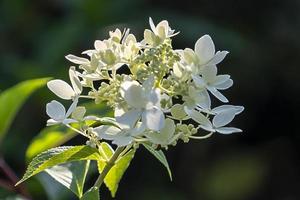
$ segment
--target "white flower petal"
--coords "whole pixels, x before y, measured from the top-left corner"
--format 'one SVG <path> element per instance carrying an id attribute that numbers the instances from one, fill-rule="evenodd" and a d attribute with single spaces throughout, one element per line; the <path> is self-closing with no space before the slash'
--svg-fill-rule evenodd
<path id="1" fill-rule="evenodd" d="M 78 103 L 78 98 L 76 98 L 70 106 L 66 114 L 66 118 L 70 116 L 76 108 Z"/>
<path id="2" fill-rule="evenodd" d="M 100 118 L 96 116 L 92 116 L 88 115 L 90 116 L 85 116 L 83 119 L 83 121 L 90 121 L 88 120 L 95 121 L 101 121 L 101 118 Z"/>
<path id="3" fill-rule="evenodd" d="M 114 126 L 104 125 L 97 127 L 93 129 L 93 133 L 94 131 L 96 135 L 100 138 L 110 140 L 114 139 L 116 135 L 120 133 L 121 131 L 121 130 Z"/>
<path id="4" fill-rule="evenodd" d="M 123 135 L 121 134 L 116 137 L 114 139 L 112 143 L 115 144 L 120 147 L 129 145 L 132 142 L 134 138 L 132 136 L 128 135 Z"/>
<path id="5" fill-rule="evenodd" d="M 165 125 L 161 130 L 160 132 L 151 132 L 146 135 L 146 137 L 150 139 L 151 142 L 155 144 L 167 145 L 171 142 L 173 135 L 174 137 L 175 129 L 175 125 L 174 121 L 170 119 L 166 119 L 165 121 Z"/>
<path id="6" fill-rule="evenodd" d="M 65 119 L 61 122 L 64 124 L 66 124 L 75 123 L 79 121 L 73 119 L 67 118 L 68 119 Z"/>
<path id="7" fill-rule="evenodd" d="M 95 50 L 86 50 L 82 52 L 82 54 L 86 54 L 90 57 L 92 57 L 93 53 L 94 54 L 98 52 Z"/>
<path id="8" fill-rule="evenodd" d="M 53 100 L 49 103 L 47 103 L 46 108 L 46 112 L 49 117 L 56 121 L 61 121 L 65 119 L 66 110 L 65 109 L 63 105 L 59 102 L 55 100 Z"/>
<path id="9" fill-rule="evenodd" d="M 91 63 L 90 62 L 88 59 L 84 58 L 69 54 L 70 55 L 65 56 L 66 59 L 76 64 L 82 65 L 87 64 Z"/>
<path id="10" fill-rule="evenodd" d="M 125 112 L 125 110 L 119 106 L 116 106 L 114 111 L 114 115 L 115 117 L 119 117 L 123 115 Z"/>
<path id="11" fill-rule="evenodd" d="M 198 88 L 202 88 L 206 87 L 206 81 L 201 77 L 197 75 L 192 75 L 192 78 L 195 84 Z"/>
<path id="12" fill-rule="evenodd" d="M 152 130 L 158 131 L 162 129 L 164 127 L 165 121 L 164 113 L 159 109 L 155 107 L 154 107 L 151 109 L 145 110 L 142 115 L 142 121 L 144 125 L 148 128 Z"/>
<path id="13" fill-rule="evenodd" d="M 227 51 L 217 51 L 215 55 L 212 59 L 213 60 L 211 60 L 206 64 L 209 65 L 216 65 L 220 63 L 222 61 L 223 61 L 226 56 L 229 52 Z"/>
<path id="14" fill-rule="evenodd" d="M 151 91 L 154 85 L 154 82 L 155 80 L 153 75 L 151 75 L 143 82 L 142 87 L 144 88 L 145 92 L 145 93 L 149 94 Z"/>
<path id="15" fill-rule="evenodd" d="M 149 29 L 145 29 L 144 34 L 144 42 L 148 44 L 153 45 L 153 41 L 155 36 L 153 32 L 152 33 Z"/>
<path id="16" fill-rule="evenodd" d="M 235 106 L 235 109 L 236 113 L 235 114 L 237 115 L 244 111 L 244 107 L 242 106 Z"/>
<path id="17" fill-rule="evenodd" d="M 230 75 L 224 74 L 226 75 L 220 75 L 216 76 L 214 83 L 214 85 L 222 84 L 223 83 L 229 80 L 230 79 Z"/>
<path id="18" fill-rule="evenodd" d="M 151 17 L 149 17 L 149 22 L 151 30 L 157 35 L 156 26 L 155 26 L 153 21 Z"/>
<path id="19" fill-rule="evenodd" d="M 97 51 L 101 51 L 106 49 L 107 48 L 106 44 L 102 41 L 101 40 L 97 40 L 94 42 L 94 46 Z"/>
<path id="20" fill-rule="evenodd" d="M 151 106 L 151 107 L 155 106 L 159 108 L 161 107 L 160 100 L 161 102 L 161 98 L 162 98 L 160 89 L 157 88 L 152 90 L 147 94 L 149 95 L 148 99 L 148 103 L 146 107 Z"/>
<path id="21" fill-rule="evenodd" d="M 215 116 L 212 121 L 214 126 L 215 127 L 217 128 L 222 127 L 228 124 L 229 123 L 234 119 L 236 111 L 234 109 L 230 109 L 219 113 L 216 115 Z"/>
<path id="22" fill-rule="evenodd" d="M 210 109 L 211 105 L 211 100 L 209 95 L 206 89 L 202 89 L 198 90 L 193 87 L 189 87 L 189 89 L 188 93 L 189 97 L 193 99 L 194 103 L 200 106 L 201 108 L 206 109 Z"/>
<path id="23" fill-rule="evenodd" d="M 187 115 L 185 111 L 184 110 L 184 106 L 180 104 L 176 104 L 174 105 L 173 105 L 170 111 L 173 117 L 177 119 L 184 119 Z"/>
<path id="24" fill-rule="evenodd" d="M 138 122 L 135 128 L 134 128 L 130 130 L 127 131 L 130 131 L 130 135 L 133 136 L 138 136 L 142 134 L 145 130 L 146 128 L 144 124 L 140 122 Z"/>
<path id="25" fill-rule="evenodd" d="M 225 112 L 229 110 L 235 110 L 235 115 L 240 114 L 244 109 L 244 107 L 242 106 L 225 105 L 224 105 L 222 105 L 217 107 L 213 109 L 212 108 L 212 113 L 217 114 L 222 113 L 220 112 Z"/>
<path id="26" fill-rule="evenodd" d="M 157 34 L 161 39 L 165 39 L 168 35 L 169 27 L 168 21 L 164 20 L 160 22 L 159 22 L 156 27 Z"/>
<path id="27" fill-rule="evenodd" d="M 213 87 L 207 87 L 208 90 L 217 98 L 221 101 L 225 103 L 229 102 L 228 101 L 228 99 L 215 88 Z"/>
<path id="28" fill-rule="evenodd" d="M 48 121 L 47 119 L 47 126 L 50 126 L 55 125 L 61 123 L 61 121 L 57 121 L 53 119 L 49 119 Z"/>
<path id="29" fill-rule="evenodd" d="M 86 108 L 83 106 L 79 106 L 77 107 L 76 107 L 72 113 L 72 118 L 80 121 L 83 119 L 86 112 Z"/>
<path id="30" fill-rule="evenodd" d="M 120 91 L 121 95 L 130 106 L 134 108 L 144 108 L 146 104 L 146 100 L 145 98 L 143 89 L 140 84 L 136 81 L 126 81 L 121 84 L 121 88 Z"/>
<path id="31" fill-rule="evenodd" d="M 233 80 L 231 79 L 228 80 L 220 84 L 216 84 L 214 85 L 216 89 L 223 90 L 225 90 L 229 88 L 233 85 Z"/>
<path id="32" fill-rule="evenodd" d="M 205 64 L 211 60 L 214 57 L 215 53 L 215 46 L 210 36 L 209 35 L 205 35 L 198 39 L 195 45 L 195 53 L 198 55 L 200 64 Z"/>
<path id="33" fill-rule="evenodd" d="M 69 76 L 73 89 L 74 90 L 76 94 L 80 94 L 82 91 L 82 86 L 80 81 L 76 73 L 75 68 L 76 67 L 70 67 L 69 72 Z"/>
<path id="34" fill-rule="evenodd" d="M 237 128 L 231 127 L 223 127 L 216 129 L 216 131 L 222 134 L 229 134 L 238 132 L 242 132 L 242 130 Z"/>
<path id="35" fill-rule="evenodd" d="M 216 79 L 217 72 L 217 68 L 216 65 L 212 65 L 208 66 L 205 66 L 202 71 L 202 76 L 204 80 L 208 83 L 211 83 L 215 81 Z"/>
<path id="36" fill-rule="evenodd" d="M 211 108 L 211 100 L 208 92 L 206 91 L 208 90 L 204 90 L 198 94 L 202 96 L 202 100 L 201 102 L 197 102 L 197 105 L 202 108 L 207 110 Z"/>
<path id="37" fill-rule="evenodd" d="M 175 63 L 173 66 L 173 72 L 176 77 L 181 78 L 183 77 L 183 72 L 182 65 L 179 63 Z"/>
<path id="38" fill-rule="evenodd" d="M 63 99 L 69 100 L 72 99 L 75 95 L 75 93 L 73 89 L 69 84 L 62 80 L 56 79 L 57 80 L 52 80 L 47 83 L 48 88 L 55 94 L 59 97 Z"/>
<path id="39" fill-rule="evenodd" d="M 140 110 L 136 109 L 133 109 L 126 112 L 122 115 L 118 117 L 116 117 L 116 120 L 121 128 L 124 129 L 128 129 L 133 128 L 141 116 L 142 112 Z"/>
<path id="40" fill-rule="evenodd" d="M 208 128 L 212 128 L 212 124 L 207 117 L 206 117 L 201 113 L 193 109 L 190 109 L 185 106 L 184 109 L 187 114 L 195 121 L 201 125 Z"/>
<path id="41" fill-rule="evenodd" d="M 188 64 L 192 64 L 196 63 L 198 58 L 197 57 L 197 56 L 193 50 L 189 48 L 185 48 L 182 53 L 182 55 L 186 63 L 187 62 Z"/>
<path id="42" fill-rule="evenodd" d="M 212 132 L 216 132 L 216 130 L 212 127 L 201 125 L 200 126 L 201 128 L 207 131 Z"/>

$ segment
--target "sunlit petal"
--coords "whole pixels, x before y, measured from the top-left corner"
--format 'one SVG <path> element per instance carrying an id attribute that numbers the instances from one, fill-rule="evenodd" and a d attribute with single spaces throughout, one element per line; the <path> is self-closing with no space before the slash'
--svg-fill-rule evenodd
<path id="1" fill-rule="evenodd" d="M 163 112 L 159 109 L 155 107 L 152 107 L 154 108 L 144 111 L 142 117 L 142 121 L 145 125 L 148 128 L 152 130 L 158 131 L 164 127 L 165 122 L 165 118 Z"/>
<path id="2" fill-rule="evenodd" d="M 49 117 L 57 121 L 61 121 L 65 119 L 66 110 L 65 109 L 63 105 L 57 101 L 55 100 L 53 100 L 49 103 L 47 103 L 46 108 L 46 112 Z"/>
<path id="3" fill-rule="evenodd" d="M 69 76 L 73 89 L 74 90 L 76 94 L 80 94 L 82 91 L 82 85 L 76 73 L 75 68 L 76 67 L 70 67 L 69 72 Z"/>
<path id="4" fill-rule="evenodd" d="M 238 132 L 242 132 L 242 130 L 237 128 L 231 127 L 223 127 L 216 129 L 216 131 L 222 134 L 229 134 Z"/>
<path id="5" fill-rule="evenodd" d="M 70 55 L 65 56 L 65 58 L 72 62 L 76 64 L 84 65 L 85 64 L 89 64 L 90 62 L 88 59 L 84 58 L 69 54 Z"/>
<path id="6" fill-rule="evenodd" d="M 205 35 L 198 39 L 195 45 L 195 52 L 199 58 L 200 64 L 205 64 L 213 58 L 215 54 L 215 47 L 213 42 L 210 36 L 209 35 Z"/>
<path id="7" fill-rule="evenodd" d="M 215 127 L 217 128 L 222 127 L 226 125 L 232 121 L 234 119 L 236 112 L 234 109 L 228 109 L 228 110 L 221 112 L 216 115 L 215 116 L 212 121 L 214 126 Z"/>
<path id="8" fill-rule="evenodd" d="M 52 80 L 47 83 L 48 88 L 55 94 L 59 97 L 63 99 L 69 100 L 72 99 L 75 95 L 75 93 L 73 89 L 69 84 L 62 80 L 56 79 L 57 80 Z"/>

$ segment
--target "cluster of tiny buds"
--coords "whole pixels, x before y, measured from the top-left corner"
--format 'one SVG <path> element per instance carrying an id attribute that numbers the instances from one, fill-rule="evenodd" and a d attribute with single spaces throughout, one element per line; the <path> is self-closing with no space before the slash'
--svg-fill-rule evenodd
<path id="1" fill-rule="evenodd" d="M 50 118 L 47 122 L 47 125 L 63 124 L 87 138 L 87 145 L 97 148 L 101 141 L 110 141 L 119 147 L 126 146 L 138 148 L 139 144 L 146 143 L 156 148 L 167 148 L 171 145 L 175 146 L 179 139 L 186 143 L 191 139 L 204 139 L 210 137 L 213 133 L 228 134 L 242 131 L 237 128 L 226 126 L 245 109 L 241 106 L 228 105 L 228 99 L 220 92 L 231 87 L 233 82 L 229 74 L 218 75 L 217 65 L 227 56 L 227 51 L 215 51 L 215 46 L 210 36 L 204 35 L 196 41 L 194 48 L 174 49 L 172 45 L 172 38 L 179 33 L 171 29 L 168 22 L 164 20 L 155 25 L 150 17 L 150 29 L 145 29 L 143 41 L 137 41 L 136 37 L 127 28 L 123 32 L 118 29 L 109 32 L 109 37 L 104 40 L 95 40 L 94 49 L 83 51 L 84 56 L 66 55 L 67 59 L 77 66 L 71 66 L 69 70 L 70 84 L 62 80 L 56 79 L 48 82 L 48 88 L 61 99 L 72 101 L 67 111 L 61 102 L 54 100 L 47 104 L 46 111 Z M 101 116 L 100 112 L 96 112 L 92 115 L 86 115 L 86 111 L 91 108 L 80 105 L 80 99 L 89 99 L 96 103 L 105 105 L 113 111 L 113 116 Z M 223 105 L 212 108 L 211 98 L 217 98 Z M 128 73 L 120 74 L 120 68 L 127 68 Z"/>

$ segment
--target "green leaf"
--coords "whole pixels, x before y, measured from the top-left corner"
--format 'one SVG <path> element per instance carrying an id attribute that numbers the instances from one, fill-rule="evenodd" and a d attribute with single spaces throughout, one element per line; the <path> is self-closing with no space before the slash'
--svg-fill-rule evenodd
<path id="1" fill-rule="evenodd" d="M 172 174 L 167 160 L 165 154 L 164 156 L 164 152 L 161 150 L 156 150 L 151 146 L 147 144 L 143 143 L 143 146 L 152 154 L 165 166 L 167 170 L 171 181 L 172 181 Z"/>
<path id="2" fill-rule="evenodd" d="M 111 193 L 112 197 L 115 197 L 115 195 L 117 191 L 119 183 L 122 177 L 129 166 L 132 159 L 133 159 L 135 152 L 136 151 L 132 149 L 117 161 L 113 167 L 110 170 L 104 179 L 104 182 L 106 186 L 107 186 Z M 105 153 L 106 153 L 109 159 L 113 155 L 113 151 L 107 143 L 102 143 L 101 146 L 102 146 Z M 103 160 L 98 160 L 98 168 L 100 173 L 101 173 L 106 165 L 106 162 Z"/>
<path id="3" fill-rule="evenodd" d="M 65 147 L 61 147 L 53 148 L 42 153 L 37 156 L 32 160 L 27 169 L 25 174 L 21 180 L 15 185 L 17 185 L 23 182 L 34 175 L 35 175 L 44 170 L 57 165 L 68 162 L 83 160 L 98 160 L 100 159 L 100 155 L 97 149 L 87 146 L 63 146 Z"/>
<path id="4" fill-rule="evenodd" d="M 99 191 L 99 189 L 97 188 L 93 188 L 95 187 L 92 188 L 85 193 L 80 200 L 100 200 Z"/>
<path id="5" fill-rule="evenodd" d="M 113 149 L 108 143 L 104 142 L 102 142 L 99 148 L 101 155 L 105 160 L 109 160 L 112 156 L 114 154 L 114 150 Z"/>
<path id="6" fill-rule="evenodd" d="M 77 161 L 55 166 L 45 170 L 48 174 L 63 185 L 69 189 L 80 198 L 82 197 L 84 184 L 85 180 L 89 167 L 90 162 L 89 160 L 87 161 Z"/>
<path id="7" fill-rule="evenodd" d="M 44 151 L 61 145 L 63 144 L 78 134 L 76 133 L 70 129 L 64 127 L 58 126 L 50 126 L 52 127 L 47 127 L 42 130 L 32 141 L 28 147 L 26 151 L 26 160 L 29 161 L 35 156 Z"/>
<path id="8" fill-rule="evenodd" d="M 43 79 L 38 79 L 28 80 L 20 83 L 6 90 L 0 94 L 0 142 L 2 138 L 3 138 L 11 124 L 16 114 L 27 98 L 36 90 L 40 88 L 46 84 L 49 79 L 50 78 L 41 78 Z"/>

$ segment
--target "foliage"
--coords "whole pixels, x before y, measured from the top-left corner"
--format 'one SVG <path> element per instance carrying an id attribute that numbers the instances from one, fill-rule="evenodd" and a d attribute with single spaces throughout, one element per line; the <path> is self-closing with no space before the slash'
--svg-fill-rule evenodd
<path id="1" fill-rule="evenodd" d="M 0 142 L 2 141 L 1 140 L 5 135 L 17 113 L 28 97 L 36 90 L 40 88 L 46 84 L 49 79 L 50 78 L 41 78 L 43 79 L 38 79 L 28 80 L 20 83 L 16 85 L 11 88 L 4 91 L 0 94 L 0 127 Z"/>

